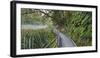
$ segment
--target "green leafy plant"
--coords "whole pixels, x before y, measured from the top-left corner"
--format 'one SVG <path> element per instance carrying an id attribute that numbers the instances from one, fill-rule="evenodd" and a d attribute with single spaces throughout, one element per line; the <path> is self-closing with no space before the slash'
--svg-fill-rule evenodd
<path id="1" fill-rule="evenodd" d="M 21 45 L 22 43 L 21 48 L 24 49 L 31 49 L 34 48 L 32 49 L 39 48 L 53 48 L 57 47 L 56 40 L 55 36 L 54 35 L 51 31 L 49 31 L 46 29 L 30 30 L 24 30 L 23 28 L 22 32 L 22 36 L 21 39 L 22 37 L 21 41 Z"/>

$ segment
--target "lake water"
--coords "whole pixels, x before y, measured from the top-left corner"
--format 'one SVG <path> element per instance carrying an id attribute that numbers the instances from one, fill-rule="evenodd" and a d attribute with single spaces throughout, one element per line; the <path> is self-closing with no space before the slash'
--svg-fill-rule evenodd
<path id="1" fill-rule="evenodd" d="M 46 25 L 32 25 L 29 24 L 25 25 L 21 25 L 21 29 L 41 29 L 49 27 Z"/>

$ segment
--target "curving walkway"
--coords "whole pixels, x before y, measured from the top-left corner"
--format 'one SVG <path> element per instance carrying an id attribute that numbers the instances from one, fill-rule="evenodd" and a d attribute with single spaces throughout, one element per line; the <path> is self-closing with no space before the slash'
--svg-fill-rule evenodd
<path id="1" fill-rule="evenodd" d="M 62 33 L 60 32 L 56 29 L 55 29 L 52 31 L 56 34 L 57 38 L 58 46 L 61 47 L 76 47 L 76 45 L 73 40 L 66 36 Z"/>
<path id="2" fill-rule="evenodd" d="M 58 47 L 76 47 L 76 45 L 72 39 L 71 39 L 67 36 L 62 33 L 55 28 L 54 27 L 53 31 L 56 35 Z M 47 25 L 22 25 L 22 27 L 21 25 L 22 29 L 40 29 L 47 28 Z"/>

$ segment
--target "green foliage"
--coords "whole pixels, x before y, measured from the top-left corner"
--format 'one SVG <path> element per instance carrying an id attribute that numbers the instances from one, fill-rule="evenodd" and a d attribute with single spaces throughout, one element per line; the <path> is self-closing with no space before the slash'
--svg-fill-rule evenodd
<path id="1" fill-rule="evenodd" d="M 53 16 L 52 20 L 55 25 L 56 27 L 57 25 L 57 29 L 58 29 L 65 34 L 70 36 L 75 42 L 77 45 L 78 46 L 91 46 L 92 44 L 92 12 L 78 11 L 66 11 L 62 10 L 64 11 L 60 10 L 53 10 L 52 18 Z"/>
<path id="2" fill-rule="evenodd" d="M 24 24 L 45 24 L 45 22 L 43 21 L 45 21 L 43 17 L 41 12 L 38 11 L 40 10 L 32 9 L 22 8 L 21 11 L 21 16 L 22 14 L 21 19 L 21 23 Z"/>
<path id="3" fill-rule="evenodd" d="M 73 39 L 77 46 L 91 46 L 92 44 L 92 12 L 84 11 L 75 11 L 55 10 L 36 9 L 22 8 L 21 11 L 21 21 L 22 19 L 21 23 L 24 24 L 35 24 L 40 25 L 40 24 L 44 25 L 48 25 L 49 26 L 47 30 L 22 30 L 22 47 L 23 49 L 32 48 L 44 48 L 44 47 L 46 48 L 51 47 L 49 48 L 53 47 L 57 47 L 55 38 L 56 36 L 49 30 L 53 29 L 53 27 L 57 28 L 60 32 L 62 32 L 66 35 L 67 35 Z M 24 40 L 25 38 L 25 42 Z M 48 30 L 50 31 L 47 31 Z"/>
<path id="4" fill-rule="evenodd" d="M 83 12 L 79 11 L 81 12 L 77 11 L 71 12 L 72 16 L 68 19 L 71 19 L 68 21 L 69 22 L 67 27 L 66 25 L 67 32 L 69 35 L 69 37 L 70 35 L 72 39 L 76 42 L 77 46 L 91 46 L 92 44 L 91 40 L 92 42 L 92 13 L 90 12 Z"/>
<path id="5" fill-rule="evenodd" d="M 33 30 L 25 30 L 23 29 L 21 33 L 22 35 L 21 39 L 22 37 L 21 41 L 21 48 L 24 49 L 29 49 L 42 48 L 53 48 L 57 47 L 56 40 L 54 34 L 54 33 L 49 30 L 45 29 Z"/>
<path id="6" fill-rule="evenodd" d="M 66 21 L 64 15 L 63 17 L 64 11 L 58 10 L 53 10 L 52 18 L 53 16 L 52 21 L 53 21 L 55 25 L 60 26 L 58 27 L 64 26 L 64 25 Z"/>

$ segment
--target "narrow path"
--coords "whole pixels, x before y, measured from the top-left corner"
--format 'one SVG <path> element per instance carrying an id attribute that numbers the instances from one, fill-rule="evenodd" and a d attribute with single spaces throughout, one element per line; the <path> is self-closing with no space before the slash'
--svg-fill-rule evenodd
<path id="1" fill-rule="evenodd" d="M 54 33 L 56 34 L 57 38 L 58 46 L 61 47 L 76 47 L 76 45 L 73 40 L 68 37 L 62 33 L 57 30 L 58 29 L 54 29 Z"/>
<path id="2" fill-rule="evenodd" d="M 53 32 L 56 34 L 58 46 L 61 47 L 75 47 L 76 45 L 72 39 L 71 39 L 67 36 L 62 33 L 55 28 L 54 27 Z M 22 25 L 22 29 L 42 29 L 47 27 L 47 25 Z"/>

